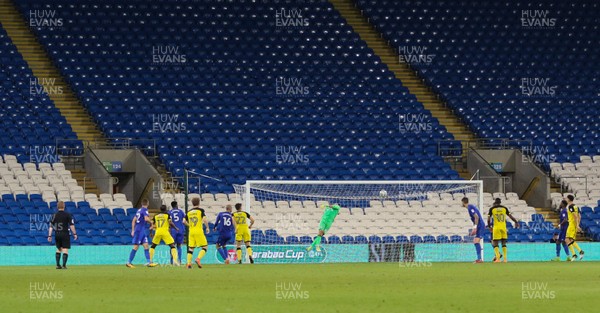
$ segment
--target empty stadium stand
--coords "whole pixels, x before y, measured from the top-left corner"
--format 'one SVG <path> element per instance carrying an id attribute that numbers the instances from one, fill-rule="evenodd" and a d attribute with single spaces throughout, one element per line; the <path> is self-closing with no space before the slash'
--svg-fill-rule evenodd
<path id="1" fill-rule="evenodd" d="M 222 180 L 203 179 L 200 187 L 190 186 L 212 221 L 223 206 L 236 200 L 231 185 L 250 179 L 338 179 L 342 180 L 459 179 L 458 174 L 440 157 L 438 140 L 446 140 L 454 149 L 461 144 L 436 120 L 353 31 L 330 3 L 325 1 L 243 0 L 216 5 L 190 0 L 176 1 L 132 1 L 100 0 L 91 4 L 68 1 L 16 0 L 24 20 L 32 10 L 54 12 L 64 23 L 58 27 L 31 27 L 66 80 L 110 141 L 129 140 L 146 151 L 157 149 L 160 159 L 174 176 L 182 176 L 184 167 Z M 578 79 L 598 72 L 594 60 L 558 49 L 558 40 L 549 40 L 548 29 L 512 29 L 507 21 L 521 10 L 520 4 L 479 4 L 469 1 L 447 2 L 422 1 L 405 7 L 394 1 L 360 0 L 359 5 L 380 31 L 396 48 L 406 45 L 425 45 L 435 56 L 432 63 L 411 65 L 480 138 L 508 138 L 543 147 L 557 161 L 572 161 L 585 153 L 600 154 L 589 130 L 598 125 L 584 113 L 596 109 L 598 97 L 589 93 L 599 86 L 595 79 Z M 6 75 L 0 94 L 7 104 L 0 113 L 21 127 L 4 126 L 0 168 L 0 212 L 7 228 L 0 228 L 0 245 L 47 245 L 38 228 L 55 211 L 56 201 L 64 200 L 81 230 L 79 244 L 129 244 L 133 205 L 121 194 L 86 194 L 61 163 L 32 162 L 23 143 L 56 146 L 56 138 L 77 139 L 47 96 L 33 99 L 18 79 L 32 75 L 4 33 L 2 45 L 2 74 Z M 391 242 L 434 243 L 464 242 L 471 223 L 459 202 L 463 194 L 429 194 L 427 200 L 406 202 L 374 201 L 363 206 L 344 208 L 326 242 L 343 244 Z M 255 244 L 305 244 L 311 242 L 322 211 L 311 201 L 254 202 L 257 224 L 252 233 Z M 522 228 L 510 230 L 511 242 L 548 242 L 555 230 L 553 225 L 513 193 L 484 195 L 484 209 L 498 196 L 518 214 Z M 534 97 L 522 95 L 519 83 L 508 77 L 546 77 L 560 85 L 553 97 Z M 587 232 L 600 235 L 595 207 L 584 207 Z M 551 34 L 568 37 L 572 30 L 587 24 L 594 33 L 598 28 L 583 17 L 572 22 L 571 29 L 555 28 Z M 523 64 L 551 63 L 548 54 L 540 54 L 542 48 L 556 53 L 562 65 L 551 69 L 535 66 L 525 69 Z M 281 26 L 278 19 L 286 17 L 286 10 L 301 14 L 300 26 Z M 578 48 L 590 48 L 580 35 L 561 39 Z M 182 195 L 163 194 L 163 204 L 175 200 L 183 204 Z M 564 174 L 580 174 L 566 163 L 560 166 Z M 282 93 L 283 87 L 298 88 L 300 93 Z M 592 204 L 594 193 L 587 193 L 586 204 Z M 418 123 L 416 131 L 408 129 L 406 123 Z M 574 115 L 565 120 L 561 114 L 567 110 Z M 483 18 L 487 13 L 496 17 L 491 22 Z M 559 172 L 557 164 L 544 162 Z M 533 44 L 530 48 L 520 48 L 525 42 Z M 569 185 L 574 192 L 580 181 Z M 208 238 L 211 245 L 216 239 L 212 233 Z M 583 91 L 576 98 L 571 90 Z M 496 30 L 499 24 L 511 30 Z M 592 166 L 577 165 L 577 171 Z"/>
<path id="2" fill-rule="evenodd" d="M 140 145 L 150 145 L 148 139 L 155 140 L 160 156 L 169 171 L 180 177 L 184 167 L 221 179 L 222 183 L 204 179 L 202 189 L 192 192 L 231 193 L 231 184 L 250 179 L 450 179 L 459 177 L 437 154 L 437 140 L 453 138 L 431 115 L 357 36 L 327 1 L 307 1 L 299 4 L 282 1 L 238 1 L 215 6 L 196 1 L 158 2 L 134 1 L 123 4 L 113 1 L 100 1 L 92 5 L 62 1 L 53 1 L 17 0 L 24 17 L 31 10 L 56 10 L 66 22 L 59 30 L 40 26 L 34 31 L 108 138 L 135 138 Z M 277 10 L 297 10 L 309 21 L 310 27 L 285 28 L 276 26 Z M 310 167 L 288 162 L 278 162 L 278 149 L 291 146 L 307 157 Z M 399 132 L 399 118 L 410 115 L 420 119 L 430 130 L 420 132 Z M 298 95 L 282 94 L 276 85 L 295 79 L 307 93 Z M 166 56 L 180 61 L 156 64 L 154 58 Z"/>
<path id="3" fill-rule="evenodd" d="M 595 41 L 600 30 L 597 18 L 600 13 L 600 2 L 587 0 L 574 2 L 556 1 L 484 1 L 464 0 L 443 2 L 428 0 L 422 1 L 359 0 L 357 3 L 365 15 L 398 52 L 410 63 L 412 67 L 469 126 L 481 138 L 502 138 L 514 140 L 513 146 L 525 147 L 538 156 L 537 161 L 548 168 L 550 162 L 579 162 L 579 156 L 600 154 L 597 119 L 600 102 L 598 77 L 600 73 L 599 62 L 600 48 Z M 429 55 L 431 60 L 423 60 Z"/>
<path id="4" fill-rule="evenodd" d="M 101 194 L 98 199 L 97 194 L 84 194 L 84 190 L 71 175 L 63 163 L 19 163 L 15 155 L 4 155 L 0 164 L 0 216 L 5 222 L 0 230 L 3 234 L 0 244 L 21 245 L 34 245 L 47 244 L 45 236 L 51 217 L 56 211 L 57 201 L 64 201 L 66 210 L 73 214 L 77 225 L 82 230 L 80 244 L 125 244 L 130 242 L 131 214 L 137 209 L 132 209 L 132 203 L 122 194 Z M 89 235 L 98 233 L 104 235 L 94 239 Z M 19 237 L 16 241 L 13 237 Z"/>
<path id="5" fill-rule="evenodd" d="M 3 82 L 0 86 L 0 117 L 2 121 L 0 125 L 0 131 L 3 135 L 0 139 L 0 155 L 8 154 L 17 156 L 21 162 L 28 162 L 38 154 L 39 158 L 45 155 L 56 155 L 62 152 L 66 154 L 80 152 L 82 147 L 71 127 L 49 99 L 46 93 L 33 75 L 27 64 L 18 52 L 3 28 L 0 28 L 0 78 Z M 71 139 L 67 142 L 61 143 L 58 148 L 65 148 L 64 151 L 55 151 L 57 144 L 57 139 Z M 44 151 L 45 153 L 35 153 L 36 151 Z"/>

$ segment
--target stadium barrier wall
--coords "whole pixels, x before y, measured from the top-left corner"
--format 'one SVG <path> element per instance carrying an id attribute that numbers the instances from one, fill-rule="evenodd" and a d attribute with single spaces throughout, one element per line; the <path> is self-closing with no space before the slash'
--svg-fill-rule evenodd
<path id="1" fill-rule="evenodd" d="M 476 258 L 475 249 L 473 243 L 453 243 L 447 244 L 425 243 L 418 244 L 404 243 L 392 243 L 388 244 L 374 244 L 370 245 L 370 249 L 369 262 L 419 262 L 423 263 L 430 262 L 473 262 Z M 556 245 L 552 243 L 511 243 L 507 243 L 508 261 L 548 261 L 556 256 Z M 580 248 L 586 252 L 585 257 L 585 261 L 600 261 L 600 243 L 579 242 Z M 494 254 L 492 244 L 488 242 L 484 244 L 484 260 L 490 262 Z M 561 246 L 561 259 L 565 260 L 566 256 Z M 502 248 L 500 245 L 500 253 L 502 253 Z"/>
<path id="2" fill-rule="evenodd" d="M 446 262 L 472 262 L 475 258 L 475 250 L 472 243 L 444 244 L 381 244 L 323 245 L 323 251 L 319 253 L 314 251 L 307 252 L 304 245 L 253 245 L 253 253 L 256 263 L 325 263 L 348 262 L 419 262 L 423 263 Z M 69 265 L 125 265 L 131 249 L 131 245 L 91 245 L 81 246 L 73 245 L 70 251 Z M 0 266 L 35 265 L 53 266 L 55 248 L 51 246 L 0 246 Z M 555 243 L 508 243 L 508 261 L 548 261 L 555 256 Z M 600 261 L 600 243 L 579 243 L 580 247 L 586 252 L 585 261 Z M 170 251 L 167 246 L 162 245 L 156 248 L 154 261 L 160 264 L 169 264 Z M 206 256 L 202 260 L 203 264 L 216 264 L 223 263 L 214 246 L 209 246 Z M 145 263 L 143 248 L 140 247 L 133 264 L 141 264 Z M 491 246 L 488 242 L 485 246 L 485 260 L 490 261 L 493 254 Z M 228 245 L 228 253 L 232 256 L 236 255 L 234 245 Z M 561 249 L 561 259 L 565 259 L 564 253 Z M 186 249 L 184 245 L 181 250 L 185 253 Z"/>
<path id="3" fill-rule="evenodd" d="M 312 251 L 308 252 L 305 245 L 252 245 L 256 263 L 314 263 L 369 262 L 368 244 L 357 244 L 355 245 L 324 245 L 321 252 Z M 91 245 L 81 246 L 73 245 L 69 252 L 69 265 L 125 265 L 131 249 L 131 245 Z M 54 259 L 55 247 L 51 246 L 0 246 L 0 266 L 29 265 L 54 265 Z M 156 248 L 154 262 L 161 264 L 169 264 L 170 251 L 168 246 L 161 245 Z M 207 253 L 202 260 L 202 264 L 215 264 L 224 263 L 213 245 L 208 247 Z M 146 263 L 143 248 L 141 245 L 132 264 L 141 264 Z M 229 255 L 235 257 L 235 245 L 227 245 Z M 182 260 L 185 260 L 186 247 L 182 245 Z M 196 249 L 195 257 L 200 250 Z"/>

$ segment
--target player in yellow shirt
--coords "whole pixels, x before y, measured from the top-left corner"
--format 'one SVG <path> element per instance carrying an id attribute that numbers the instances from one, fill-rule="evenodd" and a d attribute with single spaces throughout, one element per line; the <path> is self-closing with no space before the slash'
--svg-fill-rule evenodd
<path id="1" fill-rule="evenodd" d="M 568 195 L 565 200 L 567 201 L 567 209 L 568 225 L 566 236 L 566 242 L 573 256 L 568 259 L 570 261 L 575 261 L 577 258 L 574 248 L 578 250 L 580 259 L 583 259 L 584 252 L 578 245 L 576 241 L 576 236 L 578 231 L 581 231 L 580 224 L 581 220 L 580 209 L 573 203 L 574 199 L 574 195 Z"/>
<path id="2" fill-rule="evenodd" d="M 201 260 L 205 255 L 207 251 L 207 240 L 203 228 L 204 224 L 206 227 L 206 235 L 210 232 L 208 223 L 204 209 L 199 208 L 200 199 L 196 197 L 192 199 L 193 208 L 189 210 L 183 223 L 190 228 L 189 229 L 187 259 L 187 268 L 191 270 L 191 262 L 193 258 L 193 254 L 196 247 L 201 247 L 202 250 L 199 252 L 198 257 L 194 260 L 198 267 L 202 269 Z"/>
<path id="3" fill-rule="evenodd" d="M 233 213 L 233 217 L 235 221 L 236 225 L 235 235 L 236 245 L 236 253 L 239 265 L 242 263 L 242 257 L 241 242 L 244 241 L 247 249 L 247 253 L 251 264 L 255 262 L 254 261 L 252 256 L 251 237 L 250 229 L 251 229 L 255 221 L 253 217 L 252 218 L 248 212 L 242 211 L 242 204 L 240 203 L 235 204 L 236 212 Z M 249 218 L 250 222 L 249 226 L 247 222 Z"/>
<path id="4" fill-rule="evenodd" d="M 175 247 L 174 240 L 171 235 L 169 230 L 171 226 L 177 230 L 178 230 L 171 220 L 170 216 L 167 213 L 167 208 L 164 204 L 160 208 L 160 212 L 153 217 L 151 229 L 155 229 L 155 234 L 152 240 L 152 245 L 149 252 L 150 254 L 150 262 L 149 266 L 152 267 L 158 265 L 152 261 L 155 251 L 156 246 L 160 244 L 161 240 L 171 247 L 171 254 L 173 258 L 174 265 L 179 266 L 179 264 L 177 261 L 178 257 L 178 253 Z"/>
<path id="5" fill-rule="evenodd" d="M 488 225 L 491 225 L 491 220 L 493 217 L 493 237 L 492 237 L 495 256 L 494 263 L 501 262 L 501 257 L 499 251 L 498 242 L 501 241 L 503 250 L 504 262 L 507 263 L 507 248 L 506 244 L 508 235 L 506 224 L 506 218 L 507 216 L 511 218 L 515 224 L 516 229 L 520 227 L 520 226 L 517 220 L 510 213 L 507 207 L 501 205 L 501 199 L 496 198 L 493 206 L 489 209 L 488 220 Z"/>

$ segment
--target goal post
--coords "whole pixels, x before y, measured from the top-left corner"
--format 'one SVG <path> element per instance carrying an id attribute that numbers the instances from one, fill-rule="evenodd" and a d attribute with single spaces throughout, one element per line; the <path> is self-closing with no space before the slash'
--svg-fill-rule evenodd
<path id="1" fill-rule="evenodd" d="M 258 264 L 263 260 L 271 262 L 269 258 L 280 249 L 294 253 L 302 253 L 317 234 L 324 204 L 338 204 L 341 208 L 339 215 L 323 239 L 323 256 L 318 255 L 311 261 L 310 254 L 315 256 L 316 252 L 304 253 L 304 259 L 276 260 L 283 262 L 356 262 L 381 261 L 416 261 L 427 258 L 433 261 L 471 261 L 475 259 L 475 250 L 468 240 L 468 232 L 473 226 L 466 209 L 461 206 L 461 198 L 466 197 L 483 212 L 483 181 L 448 180 L 414 181 L 281 181 L 251 180 L 242 185 L 234 185 L 235 191 L 245 210 L 255 217 L 256 222 L 253 233 L 253 244 L 255 260 Z M 442 244 L 455 245 L 453 249 L 447 249 Z M 267 252 L 261 251 L 261 246 L 266 247 Z"/>

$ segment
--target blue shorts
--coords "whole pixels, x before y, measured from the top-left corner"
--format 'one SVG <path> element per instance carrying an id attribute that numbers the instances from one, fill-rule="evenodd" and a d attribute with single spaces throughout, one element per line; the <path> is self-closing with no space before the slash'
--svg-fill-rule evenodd
<path id="1" fill-rule="evenodd" d="M 478 226 L 477 229 L 475 236 L 475 238 L 480 238 L 480 239 L 484 237 L 485 229 L 486 228 L 482 226 Z"/>
<path id="2" fill-rule="evenodd" d="M 563 227 L 558 234 L 558 241 L 565 241 L 566 237 L 566 235 L 568 227 Z"/>
<path id="3" fill-rule="evenodd" d="M 184 232 L 179 232 L 174 230 L 170 232 L 172 237 L 173 237 L 175 245 L 176 244 L 183 244 L 184 240 L 185 234 Z"/>
<path id="4" fill-rule="evenodd" d="M 136 245 L 140 245 L 146 243 L 147 245 L 148 241 L 148 234 L 145 228 L 140 230 L 135 230 L 133 236 L 132 240 L 132 244 Z"/>
<path id="5" fill-rule="evenodd" d="M 232 238 L 232 234 L 230 233 L 226 233 L 224 234 L 220 234 L 217 240 L 217 245 L 222 246 L 226 246 L 227 242 L 229 242 Z"/>

